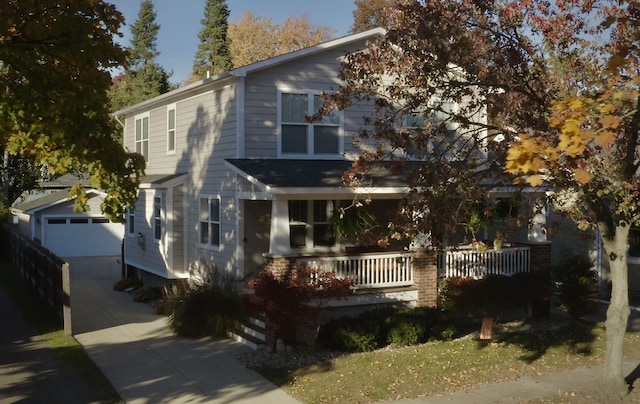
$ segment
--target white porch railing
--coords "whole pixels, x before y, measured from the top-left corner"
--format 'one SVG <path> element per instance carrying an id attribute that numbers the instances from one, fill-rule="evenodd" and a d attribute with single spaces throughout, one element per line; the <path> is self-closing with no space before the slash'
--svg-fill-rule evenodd
<path id="1" fill-rule="evenodd" d="M 413 272 L 411 258 L 411 254 L 403 253 L 368 253 L 359 255 L 341 256 L 297 258 L 299 267 L 310 267 L 316 270 L 335 273 L 338 278 L 349 278 L 353 280 L 356 288 L 378 288 L 408 286 L 413 285 Z"/>
<path id="2" fill-rule="evenodd" d="M 530 271 L 530 251 L 528 247 L 514 247 L 510 248 L 504 248 L 498 251 L 494 250 L 488 250 L 482 253 L 474 250 L 465 249 L 463 250 L 452 250 L 441 252 L 438 258 L 438 266 L 439 276 L 444 278 L 457 277 L 468 277 L 481 278 L 490 274 L 511 276 L 516 273 Z"/>

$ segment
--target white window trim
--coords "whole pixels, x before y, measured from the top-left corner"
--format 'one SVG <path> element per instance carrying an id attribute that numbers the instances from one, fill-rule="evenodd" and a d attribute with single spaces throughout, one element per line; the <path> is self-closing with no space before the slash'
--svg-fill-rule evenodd
<path id="1" fill-rule="evenodd" d="M 434 97 L 429 100 L 427 109 L 430 111 L 429 114 L 433 114 L 434 113 L 433 109 L 434 105 L 445 102 L 453 103 L 452 113 L 457 114 L 460 109 L 460 104 L 456 101 L 438 98 L 439 97 Z M 410 126 L 408 121 L 411 115 L 421 114 L 425 123 L 429 118 L 428 116 L 424 116 L 424 110 L 420 111 L 412 111 L 408 112 L 403 115 L 401 125 L 408 130 L 412 131 L 421 129 L 421 127 L 415 126 Z M 431 153 L 437 148 L 432 139 L 430 142 L 427 152 Z M 420 158 L 410 156 L 406 156 L 412 159 L 419 160 L 423 160 L 429 157 L 427 156 Z M 458 127 L 460 125 L 457 123 L 453 123 Z M 456 131 L 457 129 L 451 129 Z"/>
<path id="2" fill-rule="evenodd" d="M 144 158 L 147 165 L 149 164 L 150 138 L 150 131 L 151 133 L 150 124 L 150 112 L 145 112 L 134 117 L 134 132 L 133 136 L 134 144 L 134 149 L 137 153 L 138 147 L 138 143 L 143 144 L 144 140 L 142 138 L 139 142 L 136 138 L 137 122 L 146 118 L 148 127 L 147 128 L 147 140 L 146 138 L 147 146 L 147 157 L 141 152 Z M 141 151 L 144 149 L 141 145 Z"/>
<path id="3" fill-rule="evenodd" d="M 177 138 L 177 116 L 176 103 L 167 105 L 167 138 L 166 136 L 167 154 L 170 155 L 175 154 L 177 146 L 176 144 Z M 169 111 L 173 111 L 174 115 L 174 126 L 172 130 L 169 126 Z M 170 131 L 173 131 L 173 149 L 169 148 L 170 143 L 169 141 L 170 135 Z"/>
<path id="4" fill-rule="evenodd" d="M 329 252 L 340 251 L 342 244 L 341 237 L 336 236 L 334 245 L 330 246 L 314 246 L 314 226 L 317 224 L 330 224 L 330 219 L 326 222 L 314 222 L 314 201 L 322 201 L 329 200 L 334 203 L 334 214 L 337 214 L 337 210 L 341 204 L 341 200 L 337 199 L 311 199 L 309 200 L 305 200 L 307 203 L 306 221 L 288 221 L 289 231 L 292 225 L 305 225 L 305 247 L 297 247 L 291 246 L 290 241 L 288 245 L 291 251 L 300 252 Z"/>
<path id="5" fill-rule="evenodd" d="M 164 220 L 165 216 L 163 207 L 164 199 L 162 192 L 153 196 L 152 213 L 152 225 L 153 239 L 155 243 L 159 243 L 162 241 L 164 233 Z M 156 214 L 156 207 L 157 199 L 159 199 L 159 210 L 158 208 L 159 218 Z M 157 230 L 157 226 L 159 226 L 160 236 L 158 239 L 156 236 Z"/>
<path id="6" fill-rule="evenodd" d="M 220 251 L 221 244 L 222 240 L 222 200 L 220 195 L 204 194 L 199 196 L 197 200 L 198 202 L 197 207 L 198 211 L 197 234 L 197 243 L 198 247 L 209 250 L 216 251 Z M 208 224 L 217 223 L 218 225 L 218 236 L 219 244 L 205 244 L 201 242 L 201 224 L 202 220 L 200 218 L 200 205 L 202 199 L 207 199 L 209 204 L 211 200 L 218 200 L 218 213 L 219 221 L 212 221 L 210 217 L 208 220 Z"/>
<path id="7" fill-rule="evenodd" d="M 126 215 L 126 222 L 127 236 L 130 237 L 135 237 L 136 233 L 135 232 L 136 225 L 135 227 L 135 207 L 133 208 L 127 208 Z M 133 226 L 133 231 L 129 231 L 131 230 L 131 223 Z"/>
<path id="8" fill-rule="evenodd" d="M 340 124 L 336 125 L 323 125 L 326 126 L 338 126 L 338 152 L 335 154 L 315 154 L 313 150 L 313 138 L 312 133 L 308 129 L 314 125 L 307 123 L 307 143 L 310 150 L 308 154 L 304 154 L 282 153 L 282 94 L 304 94 L 308 95 L 308 107 L 307 111 L 315 113 L 314 106 L 314 96 L 322 94 L 322 90 L 316 90 L 292 88 L 279 88 L 277 92 L 277 157 L 280 159 L 323 159 L 330 160 L 334 159 L 339 160 L 343 159 L 344 149 L 344 111 L 339 111 Z"/>

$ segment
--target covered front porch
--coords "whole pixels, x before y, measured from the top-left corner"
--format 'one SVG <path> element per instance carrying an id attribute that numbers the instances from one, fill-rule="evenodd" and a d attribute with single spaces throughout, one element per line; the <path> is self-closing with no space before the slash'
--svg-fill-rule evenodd
<path id="1" fill-rule="evenodd" d="M 397 209 L 398 203 L 408 190 L 402 173 L 391 175 L 380 175 L 374 187 L 345 187 L 340 179 L 351 163 L 346 161 L 231 160 L 227 162 L 238 174 L 237 191 L 241 204 L 238 229 L 242 241 L 239 252 L 246 277 L 258 268 L 280 273 L 307 267 L 321 271 L 334 272 L 338 277 L 353 279 L 356 293 L 383 294 L 389 291 L 400 292 L 415 305 L 436 305 L 438 281 L 447 277 L 460 276 L 482 277 L 491 274 L 509 275 L 548 268 L 550 247 L 540 235 L 540 220 L 545 218 L 538 212 L 529 243 L 482 251 L 475 249 L 453 248 L 434 253 L 411 249 L 409 245 L 392 245 L 382 249 L 375 245 L 369 245 L 370 252 L 363 251 L 356 238 L 335 234 L 332 222 L 342 206 L 348 206 L 354 201 L 367 199 L 367 209 L 379 223 L 387 223 L 390 211 Z"/>

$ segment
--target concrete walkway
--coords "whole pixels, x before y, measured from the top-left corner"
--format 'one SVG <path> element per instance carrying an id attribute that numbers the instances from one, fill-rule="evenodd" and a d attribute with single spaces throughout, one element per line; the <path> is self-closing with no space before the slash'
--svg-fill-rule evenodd
<path id="1" fill-rule="evenodd" d="M 23 317 L 19 309 L 10 298 L 4 289 L 0 288 L 0 317 L 2 321 L 0 328 L 0 404 L 11 403 L 19 403 L 23 404 L 36 403 L 66 404 L 73 403 L 88 403 L 97 401 L 95 394 L 85 383 L 61 358 L 40 335 L 38 331 Z"/>
<path id="2" fill-rule="evenodd" d="M 246 368 L 236 358 L 250 349 L 233 341 L 209 339 L 194 340 L 175 337 L 169 330 L 166 317 L 157 315 L 149 305 L 135 302 L 128 293 L 112 291 L 114 283 L 121 278 L 119 269 L 98 270 L 77 264 L 72 269 L 72 323 L 74 336 L 127 403 L 238 403 L 285 404 L 299 402 L 254 371 Z"/>

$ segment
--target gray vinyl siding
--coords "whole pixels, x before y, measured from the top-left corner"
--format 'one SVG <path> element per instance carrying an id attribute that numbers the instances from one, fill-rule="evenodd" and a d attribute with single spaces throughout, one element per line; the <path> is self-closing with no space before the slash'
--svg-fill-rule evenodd
<path id="1" fill-rule="evenodd" d="M 248 75 L 245 81 L 245 154 L 247 158 L 277 158 L 277 138 L 279 131 L 277 124 L 278 119 L 277 98 L 278 89 L 314 90 L 333 91 L 337 90 L 341 83 L 339 76 L 341 59 L 347 51 L 354 51 L 365 48 L 365 42 L 342 49 L 333 49 L 282 65 L 279 65 Z M 351 137 L 362 125 L 362 113 L 357 108 L 352 111 L 345 111 L 344 121 L 345 125 L 345 151 L 349 149 Z"/>

